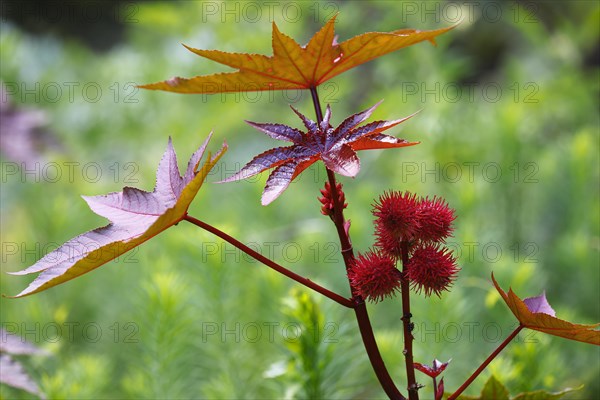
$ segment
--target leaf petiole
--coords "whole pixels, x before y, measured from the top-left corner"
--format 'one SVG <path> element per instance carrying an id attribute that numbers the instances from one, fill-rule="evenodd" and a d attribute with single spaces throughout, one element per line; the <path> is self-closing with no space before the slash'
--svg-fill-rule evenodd
<path id="1" fill-rule="evenodd" d="M 350 300 L 345 298 L 340 295 L 325 288 L 312 281 L 289 270 L 270 259 L 257 252 L 236 239 L 215 227 L 207 223 L 186 214 L 183 219 L 221 238 L 262 263 L 278 272 L 307 287 L 314 290 L 343 306 L 349 308 L 354 308 L 355 304 Z"/>
<path id="2" fill-rule="evenodd" d="M 448 400 L 453 400 L 457 398 L 477 377 L 497 355 L 513 340 L 524 327 L 524 325 L 520 324 L 494 351 L 461 386 L 458 390 L 448 397 Z"/>

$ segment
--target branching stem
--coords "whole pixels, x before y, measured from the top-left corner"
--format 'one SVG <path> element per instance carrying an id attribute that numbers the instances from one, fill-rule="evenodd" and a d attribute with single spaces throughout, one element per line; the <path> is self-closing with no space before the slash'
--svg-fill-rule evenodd
<path id="1" fill-rule="evenodd" d="M 183 218 L 189 222 L 216 235 L 267 266 L 303 285 L 314 290 L 345 307 L 351 308 L 355 308 L 355 303 L 352 301 L 319 285 L 314 282 L 295 273 L 289 270 L 270 259 L 257 252 L 219 229 L 207 223 L 187 215 Z"/>
<path id="2" fill-rule="evenodd" d="M 350 283 L 350 287 L 355 304 L 354 309 L 362 339 L 368 356 L 375 373 L 383 389 L 390 399 L 395 400 L 407 400 L 398 390 L 388 372 L 377 345 L 369 318 L 365 302 L 357 293 Z M 345 225 L 346 222 L 343 215 L 343 205 L 340 201 L 340 197 L 337 188 L 335 175 L 332 170 L 327 169 L 327 174 L 330 187 L 333 204 L 333 219 L 339 238 L 346 270 L 350 268 L 354 260 L 354 256 L 350 238 Z M 321 107 L 316 88 L 311 88 L 311 94 L 318 124 L 323 120 Z"/>
<path id="3" fill-rule="evenodd" d="M 419 400 L 418 391 L 419 387 L 416 381 L 414 368 L 413 351 L 412 346 L 414 337 L 412 333 L 410 299 L 410 286 L 409 281 L 406 276 L 406 270 L 409 260 L 408 243 L 404 240 L 401 244 L 401 250 L 403 270 L 401 280 L 401 288 L 402 310 L 403 315 L 402 319 L 403 323 L 404 345 L 404 350 L 408 389 L 409 396 L 409 400 Z"/>

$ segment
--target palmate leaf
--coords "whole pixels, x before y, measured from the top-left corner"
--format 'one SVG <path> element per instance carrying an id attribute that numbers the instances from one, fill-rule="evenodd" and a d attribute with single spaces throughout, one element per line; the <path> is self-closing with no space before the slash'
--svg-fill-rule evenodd
<path id="1" fill-rule="evenodd" d="M 492 280 L 497 290 L 512 312 L 522 325 L 527 328 L 560 337 L 591 344 L 600 345 L 600 333 L 597 329 L 600 325 L 600 323 L 594 324 L 575 324 L 555 317 L 555 313 L 548 303 L 544 293 L 539 296 L 529 298 L 522 300 L 509 288 L 508 294 L 500 288 L 492 273 Z"/>
<path id="2" fill-rule="evenodd" d="M 0 383 L 16 388 L 21 389 L 38 396 L 43 399 L 45 398 L 34 380 L 29 375 L 21 363 L 12 357 L 14 355 L 47 355 L 47 352 L 26 341 L 22 338 L 0 328 Z"/>
<path id="3" fill-rule="evenodd" d="M 19 389 L 21 389 L 38 396 L 43 399 L 44 397 L 36 383 L 28 374 L 21 363 L 9 355 L 1 353 L 0 356 L 0 383 Z"/>
<path id="4" fill-rule="evenodd" d="M 24 290 L 14 297 L 21 297 L 39 292 L 80 276 L 114 259 L 181 221 L 185 216 L 190 205 L 211 169 L 227 149 L 226 143 L 214 157 L 209 156 L 201 168 L 197 170 L 209 140 L 210 136 L 191 157 L 185 172 L 181 177 L 176 156 L 170 138 L 166 150 L 159 164 L 156 177 L 156 184 L 153 192 L 146 192 L 135 188 L 125 187 L 122 192 L 84 198 L 93 211 L 111 221 L 109 225 L 90 231 L 70 240 L 26 269 L 11 274 L 21 275 L 41 272 L 38 277 Z"/>
<path id="5" fill-rule="evenodd" d="M 185 78 L 175 77 L 165 81 L 140 86 L 141 88 L 181 93 L 198 93 L 211 94 L 225 92 L 235 92 L 314 88 L 328 80 L 352 68 L 376 58 L 405 47 L 424 41 L 429 41 L 435 44 L 435 38 L 453 28 L 455 26 L 429 31 L 421 31 L 413 29 L 402 29 L 389 32 L 371 32 L 359 35 L 339 44 L 335 40 L 334 28 L 336 15 L 327 22 L 323 28 L 312 37 L 306 46 L 301 46 L 291 38 L 280 32 L 277 25 L 273 23 L 272 43 L 273 56 L 243 53 L 229 53 L 217 50 L 203 50 L 185 46 L 189 50 L 198 55 L 228 66 L 237 69 L 237 72 L 223 73 Z"/>
<path id="6" fill-rule="evenodd" d="M 329 124 L 332 109 L 328 106 L 321 125 L 309 119 L 292 107 L 295 113 L 300 117 L 308 131 L 304 133 L 294 128 L 279 124 L 261 124 L 247 121 L 250 125 L 273 138 L 284 141 L 293 142 L 292 146 L 274 148 L 256 156 L 234 175 L 220 182 L 230 182 L 247 178 L 274 167 L 267 181 L 261 200 L 263 205 L 269 204 L 282 194 L 292 181 L 309 166 L 320 159 L 327 168 L 338 174 L 353 177 L 360 171 L 360 163 L 356 151 L 360 150 L 393 148 L 411 146 L 419 142 L 410 142 L 380 133 L 405 121 L 414 115 L 391 121 L 377 121 L 358 127 L 363 122 L 368 119 L 379 103 L 373 107 L 348 117 L 334 130 Z"/>

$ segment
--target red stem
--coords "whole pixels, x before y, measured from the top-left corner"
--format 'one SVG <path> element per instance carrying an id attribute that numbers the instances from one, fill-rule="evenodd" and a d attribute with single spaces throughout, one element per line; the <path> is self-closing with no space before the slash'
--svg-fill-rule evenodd
<path id="1" fill-rule="evenodd" d="M 209 224 L 188 215 L 183 218 L 189 222 L 197 226 L 210 232 L 226 241 L 267 266 L 288 277 L 312 289 L 338 303 L 343 306 L 350 308 L 355 308 L 355 303 L 350 300 L 343 297 L 338 294 L 326 289 L 310 280 L 299 275 L 289 270 L 259 253 L 250 248 L 239 241 L 213 226 Z"/>
<path id="2" fill-rule="evenodd" d="M 419 386 L 416 381 L 413 356 L 413 342 L 414 338 L 412 334 L 410 299 L 410 288 L 409 281 L 406 277 L 406 271 L 409 259 L 408 248 L 408 243 L 404 241 L 401 244 L 402 265 L 401 288 L 402 309 L 403 315 L 402 319 L 403 323 L 404 345 L 404 351 L 408 386 L 409 400 L 418 400 L 419 398 L 418 394 Z"/>
<path id="3" fill-rule="evenodd" d="M 453 400 L 457 398 L 477 377 L 497 355 L 511 342 L 524 327 L 524 325 L 520 324 L 495 350 L 477 369 L 461 386 L 455 393 L 448 397 L 448 400 Z"/>
<path id="4" fill-rule="evenodd" d="M 365 302 L 357 293 L 354 287 L 350 284 L 351 293 L 355 302 L 354 309 L 362 339 L 371 364 L 378 379 L 383 389 L 389 398 L 393 400 L 407 400 L 398 390 L 388 372 L 377 345 L 369 318 Z M 354 259 L 353 251 L 350 238 L 344 226 L 345 222 L 343 214 L 343 205 L 340 201 L 335 175 L 331 170 L 327 169 L 327 173 L 333 202 L 333 221 L 336 227 L 341 246 L 341 251 L 347 271 L 351 266 Z M 322 112 L 316 88 L 310 89 L 318 124 L 322 123 Z"/>
<path id="5" fill-rule="evenodd" d="M 320 102 L 316 88 L 315 89 L 314 87 L 310 89 L 312 99 L 314 108 L 315 108 L 315 113 L 317 118 L 317 122 L 320 124 L 323 119 L 321 106 Z"/>

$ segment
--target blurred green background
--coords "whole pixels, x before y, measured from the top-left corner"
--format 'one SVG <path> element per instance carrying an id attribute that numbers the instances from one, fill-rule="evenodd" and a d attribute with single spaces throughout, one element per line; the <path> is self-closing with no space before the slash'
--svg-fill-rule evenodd
<path id="1" fill-rule="evenodd" d="M 229 70 L 184 50 L 180 42 L 199 48 L 270 54 L 271 21 L 303 45 L 336 11 L 339 42 L 366 31 L 389 31 L 401 28 L 433 29 L 463 21 L 456 29 L 439 38 L 437 48 L 423 42 L 361 66 L 320 86 L 321 101 L 332 105 L 334 126 L 346 116 L 385 99 L 372 118 L 392 120 L 422 109 L 422 113 L 389 133 L 422 143 L 412 148 L 360 153 L 362 168 L 357 179 L 342 178 L 349 204 L 347 211 L 355 250 L 366 251 L 373 242 L 371 203 L 383 190 L 394 189 L 445 197 L 457 211 L 456 232 L 449 244 L 457 253 L 462 271 L 452 291 L 435 300 L 413 295 L 416 361 L 453 360 L 443 377 L 447 390 L 456 389 L 515 326 L 515 320 L 491 285 L 491 271 L 506 290 L 510 286 L 523 298 L 544 291 L 560 318 L 582 323 L 600 322 L 599 7 L 597 2 L 404 2 L 400 1 L 294 2 L 150 2 L 76 2 L 51 8 L 40 2 L 3 2 L 0 36 L 2 95 L 2 272 L 22 269 L 73 236 L 105 224 L 78 196 L 115 192 L 128 185 L 151 190 L 158 162 L 170 135 L 182 165 L 212 129 L 215 151 L 225 139 L 231 148 L 209 178 L 210 183 L 228 176 L 252 157 L 277 143 L 244 124 L 243 119 L 301 126 L 288 104 L 312 116 L 308 92 L 249 93 L 205 96 L 139 91 L 133 85 Z M 253 399 L 258 398 L 385 398 L 364 352 L 352 312 L 307 291 L 190 224 L 182 223 L 125 256 L 73 281 L 28 298 L 0 300 L 2 327 L 52 352 L 50 356 L 22 360 L 48 398 L 92 399 L 161 398 Z M 318 191 L 326 177 L 321 163 L 303 174 L 280 198 L 266 208 L 259 203 L 266 176 L 246 182 L 204 185 L 189 213 L 217 226 L 291 269 L 345 295 L 349 294 L 334 228 L 319 212 Z M 600 398 L 600 348 L 525 331 L 466 392 L 475 395 L 492 373 L 514 393 L 537 389 L 555 390 L 586 385 L 568 398 Z M 369 306 L 375 332 L 391 374 L 401 388 L 405 383 L 399 299 Z M 34 278 L 2 275 L 1 293 L 15 295 Z M 31 398 L 29 394 L 1 386 L 1 398 Z M 423 398 L 432 398 L 430 380 L 420 373 Z"/>

